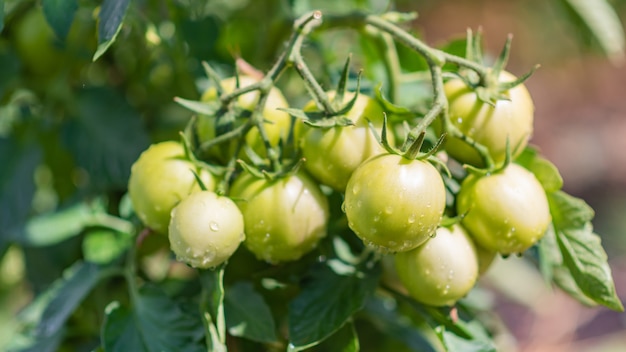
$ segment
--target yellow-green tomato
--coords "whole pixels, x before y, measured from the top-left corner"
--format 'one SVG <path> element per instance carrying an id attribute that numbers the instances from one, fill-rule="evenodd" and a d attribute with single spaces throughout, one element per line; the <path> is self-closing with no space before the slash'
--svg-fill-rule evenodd
<path id="1" fill-rule="evenodd" d="M 357 168 L 350 179 L 345 192 L 344 209 L 347 216 L 349 227 L 368 245 L 385 252 L 400 252 L 410 250 L 420 245 L 433 235 L 441 220 L 445 206 L 446 191 L 441 176 L 431 163 L 420 160 L 409 160 L 395 154 L 383 154 L 370 159 Z"/>
<path id="2" fill-rule="evenodd" d="M 211 268 L 221 264 L 231 257 L 245 237 L 243 217 L 236 204 L 228 197 L 219 196 L 211 191 L 202 191 L 191 194 L 177 205 L 172 211 L 168 234 L 171 248 L 178 260 L 186 263 L 193 267 L 203 269 Z"/>
<path id="3" fill-rule="evenodd" d="M 349 179 L 356 168 L 366 160 L 373 156 L 385 153 L 385 149 L 381 146 L 370 129 L 368 121 L 372 123 L 380 134 L 383 122 L 383 108 L 376 100 L 360 93 L 352 108 L 345 116 L 355 124 L 353 126 L 322 128 L 318 128 L 307 126 L 299 126 L 303 130 L 299 132 L 302 152 L 306 160 L 304 165 L 308 172 L 321 183 L 325 184 L 337 191 L 344 192 Z M 304 111 L 311 111 L 316 109 L 314 102 L 310 102 L 305 106 Z M 354 93 L 346 93 L 344 97 L 344 104 L 348 102 L 354 97 Z M 336 92 L 329 92 L 328 95 L 331 99 L 335 96 Z"/>
<path id="4" fill-rule="evenodd" d="M 422 245 L 410 251 L 399 253 L 395 255 L 395 264 L 399 279 L 407 289 L 410 296 L 419 302 L 433 306 L 451 306 L 470 291 L 475 285 L 479 271 L 477 254 L 473 241 L 463 228 L 459 226 L 454 226 L 450 229 L 445 227 L 438 228 L 435 236 Z"/>
<path id="5" fill-rule="evenodd" d="M 316 247 L 320 239 L 326 236 L 329 214 L 328 201 L 317 185 L 303 171 L 294 175 L 270 181 L 257 178 L 248 173 L 244 173 L 233 183 L 230 194 L 235 199 L 244 216 L 246 236 L 245 246 L 260 259 L 273 263 L 297 260 Z"/>
<path id="6" fill-rule="evenodd" d="M 510 164 L 500 172 L 484 176 L 470 175 L 462 182 L 460 190 L 457 196 L 457 210 L 459 214 L 465 214 L 462 223 L 479 245 L 489 251 L 496 252 L 506 255 L 514 253 L 522 253 L 535 243 L 543 236 L 551 222 L 551 218 L 547 198 L 544 190 L 539 182 L 531 172 L 516 164 Z"/>
<path id="7" fill-rule="evenodd" d="M 480 144 L 485 146 L 496 163 L 503 162 L 505 158 L 507 138 L 513 158 L 524 150 L 533 131 L 534 105 L 530 95 L 523 83 L 509 90 L 502 92 L 506 99 L 501 99 L 493 106 L 479 100 L 477 94 L 460 79 L 456 78 L 445 82 L 444 90 L 449 102 L 449 114 L 451 123 L 457 127 L 461 132 Z M 483 161 L 475 149 L 459 139 L 450 137 L 446 139 L 445 149 L 450 155 L 461 162 L 477 166 L 483 166 Z M 499 77 L 500 82 L 514 81 L 516 77 L 504 70 Z"/>
<path id="8" fill-rule="evenodd" d="M 192 169 L 197 172 L 208 190 L 214 190 L 216 182 L 213 175 L 203 169 L 199 169 L 190 162 L 184 159 L 184 148 L 180 143 L 173 141 L 167 141 L 152 145 L 142 153 L 136 162 L 132 165 L 128 188 L 129 195 L 135 211 L 144 224 L 156 232 L 166 234 L 170 218 L 170 213 L 175 206 L 190 194 L 201 190 L 193 174 Z"/>
<path id="9" fill-rule="evenodd" d="M 276 147 L 281 139 L 286 140 L 288 136 L 291 123 L 291 119 L 290 115 L 283 111 L 278 110 L 278 108 L 288 108 L 288 104 L 285 98 L 279 89 L 274 87 L 270 91 L 265 105 L 263 111 L 263 117 L 267 122 L 263 124 L 266 133 L 272 147 Z M 197 123 L 197 132 L 201 142 L 208 141 L 215 138 L 215 123 L 216 118 L 213 116 L 200 116 Z M 265 157 L 266 153 L 264 145 L 257 128 L 253 128 L 246 135 L 246 142 L 260 157 Z M 236 101 L 240 108 L 251 111 L 254 110 L 259 100 L 260 92 L 256 90 L 239 96 Z M 235 142 L 229 144 L 227 148 L 220 146 L 215 148 L 214 155 L 223 161 L 227 161 L 234 152 L 235 146 Z M 236 77 L 229 77 L 220 82 L 225 93 L 230 93 L 234 91 L 236 87 Z M 205 102 L 210 102 L 218 99 L 216 87 L 210 87 L 202 95 L 201 100 Z M 245 87 L 251 85 L 259 81 L 249 76 L 239 76 L 239 87 Z M 238 124 L 245 120 L 239 119 Z"/>

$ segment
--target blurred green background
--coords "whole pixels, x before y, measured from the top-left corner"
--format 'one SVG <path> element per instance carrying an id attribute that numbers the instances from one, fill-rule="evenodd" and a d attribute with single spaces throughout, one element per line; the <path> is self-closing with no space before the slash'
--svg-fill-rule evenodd
<path id="1" fill-rule="evenodd" d="M 608 253 L 619 295 L 626 299 L 626 69 L 620 50 L 625 43 L 609 29 L 593 32 L 568 1 L 508 0 L 387 1 L 239 0 L 145 0 L 132 3 L 115 42 L 99 60 L 91 62 L 97 46 L 97 17 L 100 1 L 81 0 L 66 42 L 56 39 L 42 17 L 37 1 L 4 0 L 5 21 L 0 40 L 0 253 L 5 253 L 0 266 L 0 346 L 11 337 L 10 319 L 37 293 L 49 285 L 78 254 L 81 245 L 70 240 L 61 246 L 46 247 L 11 244 L 22 235 L 24 223 L 33 216 L 71 205 L 83 199 L 95 199 L 104 192 L 112 199 L 121 199 L 132 162 L 150 142 L 175 138 L 191 114 L 172 100 L 177 96 L 195 100 L 206 85 L 200 61 L 209 60 L 223 75 L 232 75 L 235 58 L 239 56 L 260 70 L 268 70 L 290 32 L 293 17 L 318 7 L 328 13 L 358 9 L 379 12 L 389 9 L 418 12 L 419 16 L 410 26 L 428 43 L 437 46 L 451 39 L 463 38 L 467 28 L 483 28 L 486 51 L 496 56 L 509 32 L 514 38 L 508 70 L 519 75 L 538 63 L 542 66 L 527 83 L 536 104 L 535 131 L 532 142 L 559 168 L 565 180 L 565 190 L 588 201 L 596 211 L 595 226 Z M 622 351 L 626 349 L 626 316 L 603 308 L 586 308 L 559 292 L 546 287 L 536 270 L 530 270 L 524 261 L 513 258 L 499 263 L 483 281 L 509 330 L 497 338 L 509 351 Z M 352 52 L 355 64 L 372 68 L 365 76 L 376 78 L 378 66 L 349 31 L 337 30 L 315 37 L 305 54 L 320 80 L 327 85 L 348 52 Z M 301 107 L 304 88 L 294 76 L 289 74 L 278 82 L 293 105 Z M 588 1 L 594 9 L 610 2 L 621 28 L 626 20 L 626 1 Z"/>

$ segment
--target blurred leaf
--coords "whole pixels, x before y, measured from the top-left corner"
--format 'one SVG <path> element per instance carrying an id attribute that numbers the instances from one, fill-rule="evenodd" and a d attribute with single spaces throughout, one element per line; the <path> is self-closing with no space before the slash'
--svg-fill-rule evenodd
<path id="1" fill-rule="evenodd" d="M 2 33 L 2 31 L 4 28 L 4 0 L 0 0 L 0 33 Z"/>
<path id="2" fill-rule="evenodd" d="M 225 263 L 214 270 L 201 270 L 199 278 L 203 289 L 202 302 L 201 302 L 203 309 L 202 314 L 208 319 L 205 333 L 209 335 L 211 344 L 209 350 L 219 351 L 226 350 L 222 343 L 225 339 L 226 333 L 224 310 L 224 300 L 225 294 L 223 282 Z"/>
<path id="3" fill-rule="evenodd" d="M 149 139 L 143 127 L 138 113 L 118 94 L 108 89 L 100 88 L 83 90 L 78 97 L 78 115 L 65 126 L 63 133 L 63 140 L 74 156 L 78 165 L 85 169 L 89 176 L 90 187 L 98 189 L 105 189 L 114 188 L 125 189 L 131 166 L 141 153 L 149 145 Z"/>
<path id="4" fill-rule="evenodd" d="M 409 318 L 400 314 L 394 301 L 390 304 L 380 297 L 373 297 L 367 300 L 364 310 L 367 315 L 369 321 L 385 335 L 397 340 L 401 342 L 413 351 L 420 352 L 434 352 L 438 351 L 428 339 L 420 327 L 413 325 Z"/>
<path id="5" fill-rule="evenodd" d="M 116 352 L 124 352 L 131 351 L 136 352 L 185 351 L 206 351 L 206 346 L 203 346 L 201 333 L 202 323 L 199 314 L 190 314 L 182 308 L 179 301 L 175 301 L 168 297 L 159 289 L 150 285 L 146 285 L 139 290 L 134 297 L 132 308 L 123 307 L 118 301 L 110 302 L 105 311 L 105 318 L 102 331 L 102 343 L 105 351 Z"/>
<path id="6" fill-rule="evenodd" d="M 23 225 L 26 220 L 31 209 L 31 204 L 35 191 L 35 187 L 33 175 L 42 158 L 42 154 L 37 144 L 33 143 L 22 146 L 13 138 L 0 138 L 0 240 L 8 240 L 10 235 Z"/>
<path id="7" fill-rule="evenodd" d="M 521 155 L 516 158 L 515 162 L 532 172 L 541 184 L 546 192 L 552 192 L 560 190 L 563 185 L 563 180 L 556 166 L 546 159 L 540 156 L 536 150 L 532 148 L 526 148 Z"/>
<path id="8" fill-rule="evenodd" d="M 590 222 L 593 216 L 593 211 L 585 202 L 560 191 L 549 194 L 550 207 L 557 236 L 558 243 L 562 253 L 565 266 L 569 269 L 576 283 L 583 293 L 591 299 L 616 311 L 623 311 L 623 307 L 616 293 L 607 256 L 601 244 L 600 237 L 594 233 Z"/>
<path id="9" fill-rule="evenodd" d="M 0 99 L 4 96 L 7 89 L 19 76 L 20 70 L 19 72 L 20 61 L 17 55 L 13 52 L 8 44 L 0 43 L 0 77 L 2 77 L 0 80 Z M 0 24 L 2 21 L 2 7 L 1 2 L 4 0 L 0 0 Z M 0 126 L 4 117 L 0 115 Z M 0 127 L 0 137 L 2 130 Z"/>
<path id="10" fill-rule="evenodd" d="M 225 299 L 224 306 L 227 329 L 231 335 L 245 338 L 260 342 L 273 342 L 277 341 L 275 330 L 275 325 L 270 308 L 266 303 L 261 295 L 255 291 L 251 282 L 239 282 L 229 287 L 225 292 Z"/>
<path id="11" fill-rule="evenodd" d="M 352 321 L 348 321 L 345 325 L 315 348 L 316 351 L 357 352 L 360 350 L 360 346 L 358 336 Z"/>
<path id="12" fill-rule="evenodd" d="M 552 279 L 557 286 L 565 292 L 571 297 L 575 299 L 584 305 L 591 307 L 598 306 L 596 302 L 585 295 L 578 286 L 569 270 L 563 266 L 554 267 L 552 273 Z"/>
<path id="13" fill-rule="evenodd" d="M 98 37 L 98 47 L 93 57 L 93 61 L 95 61 L 106 52 L 115 40 L 121 28 L 130 0 L 103 0 L 103 1 L 99 14 Z"/>
<path id="14" fill-rule="evenodd" d="M 321 263 L 312 267 L 310 274 L 301 285 L 302 289 L 300 294 L 289 304 L 289 333 L 291 349 L 297 351 L 310 347 L 320 342 L 342 327 L 351 316 L 362 308 L 366 299 L 371 295 L 378 283 L 380 272 L 380 265 L 375 265 L 370 268 L 365 265 L 361 267 L 351 267 L 353 270 L 344 270 L 340 273 L 336 272 L 328 263 Z"/>
<path id="15" fill-rule="evenodd" d="M 14 338 L 9 349 L 24 351 L 55 351 L 61 340 L 61 334 L 69 317 L 102 277 L 103 272 L 101 267 L 91 263 L 77 262 L 65 271 L 62 278 L 57 279 L 50 288 L 40 295 L 22 312 L 18 318 L 23 327 L 19 335 Z"/>
<path id="16" fill-rule="evenodd" d="M 65 41 L 70 30 L 74 17 L 74 15 L 78 7 L 78 0 L 42 0 L 43 12 L 47 21 L 50 25 L 59 39 Z"/>
<path id="17" fill-rule="evenodd" d="M 447 351 L 482 352 L 495 352 L 496 350 L 495 346 L 490 336 L 486 333 L 485 329 L 480 322 L 474 320 L 466 322 L 466 321 L 459 319 L 457 324 L 462 325 L 464 330 L 471 333 L 471 339 L 464 338 L 447 329 L 442 326 L 438 333 Z"/>
<path id="18" fill-rule="evenodd" d="M 175 97 L 175 101 L 182 106 L 198 114 L 211 116 L 214 116 L 221 106 L 221 102 L 205 102 L 190 100 L 178 97 Z"/>
<path id="19" fill-rule="evenodd" d="M 130 234 L 106 229 L 95 229 L 90 231 L 86 234 L 82 244 L 85 260 L 93 263 L 102 264 L 106 264 L 110 263 L 122 255 L 132 244 L 132 238 Z"/>
<path id="20" fill-rule="evenodd" d="M 622 61 L 624 57 L 625 47 L 625 40 L 624 29 L 617 14 L 610 4 L 607 0 L 565 0 L 568 5 L 577 13 L 597 40 L 604 51 L 611 59 L 618 62 Z"/>

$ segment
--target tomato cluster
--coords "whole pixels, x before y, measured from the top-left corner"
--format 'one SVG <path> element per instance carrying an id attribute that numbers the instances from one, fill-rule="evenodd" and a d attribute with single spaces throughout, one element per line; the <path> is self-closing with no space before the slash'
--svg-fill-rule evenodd
<path id="1" fill-rule="evenodd" d="M 178 259 L 198 268 L 214 267 L 226 261 L 241 243 L 259 259 L 272 264 L 298 260 L 315 249 L 319 242 L 329 235 L 329 195 L 338 193 L 345 222 L 345 232 L 356 235 L 369 250 L 393 256 L 397 277 L 408 293 L 419 302 L 435 306 L 452 305 L 469 292 L 497 255 L 509 255 L 524 252 L 542 237 L 551 222 L 545 191 L 532 173 L 511 161 L 526 147 L 532 131 L 533 107 L 530 96 L 522 83 L 502 90 L 497 84 L 515 80 L 511 74 L 504 72 L 493 78 L 492 87 L 474 87 L 460 79 L 447 80 L 444 91 L 450 104 L 448 121 L 427 127 L 443 134 L 442 125 L 456 130 L 436 154 L 420 152 L 422 138 L 416 148 L 394 148 L 393 126 L 386 126 L 384 103 L 365 94 L 325 92 L 335 112 L 311 102 L 293 116 L 317 116 L 318 121 L 312 118 L 291 119 L 286 99 L 276 87 L 269 89 L 262 109 L 256 111 L 261 95 L 257 89 L 230 99 L 221 99 L 216 88 L 208 88 L 200 101 L 217 106 L 215 116 L 201 114 L 192 125 L 198 148 L 209 145 L 200 163 L 178 142 L 165 142 L 154 145 L 144 152 L 132 168 L 129 191 L 136 212 L 145 225 L 157 232 L 168 233 L 171 248 Z M 250 76 L 222 79 L 220 92 L 227 95 L 259 81 Z M 242 130 L 241 137 L 211 143 L 218 137 L 245 125 L 260 110 L 263 120 Z M 446 175 L 448 166 L 455 162 L 470 165 L 464 174 L 455 178 Z M 281 163 L 288 141 L 296 152 L 290 161 L 302 158 L 303 163 Z M 495 102 L 484 102 L 476 89 L 491 89 L 498 98 Z M 272 163 L 259 164 L 257 160 L 268 161 L 268 150 L 278 150 L 279 170 Z M 220 175 L 213 175 L 206 164 L 212 164 L 222 171 Z M 223 123 L 227 111 L 237 111 L 236 117 Z M 446 185 L 457 181 L 457 191 Z M 485 169 L 485 160 L 491 160 L 490 167 Z M 390 135 L 382 140 L 381 133 Z"/>

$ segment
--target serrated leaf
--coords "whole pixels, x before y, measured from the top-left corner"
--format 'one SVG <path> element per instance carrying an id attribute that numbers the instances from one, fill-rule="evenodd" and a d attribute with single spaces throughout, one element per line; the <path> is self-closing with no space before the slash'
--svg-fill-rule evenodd
<path id="1" fill-rule="evenodd" d="M 592 210 L 584 201 L 568 195 L 560 191 L 549 194 L 550 207 L 554 225 L 556 230 L 557 239 L 563 258 L 564 265 L 568 268 L 576 284 L 585 295 L 596 302 L 617 311 L 623 311 L 623 306 L 616 293 L 607 256 L 601 244 L 600 237 L 594 233 L 590 222 L 593 216 Z"/>
<path id="2" fill-rule="evenodd" d="M 199 314 L 191 314 L 184 310 L 179 302 L 168 297 L 157 287 L 147 284 L 138 291 L 131 308 L 124 307 L 117 301 L 110 303 L 106 309 L 106 314 L 102 330 L 102 344 L 105 351 L 114 352 L 124 352 L 131 351 L 136 352 L 185 351 L 206 351 L 206 346 L 203 346 L 202 322 Z"/>
<path id="3" fill-rule="evenodd" d="M 225 292 L 224 308 L 227 328 L 230 334 L 234 336 L 243 337 L 254 341 L 271 343 L 277 341 L 274 320 L 270 309 L 261 295 L 255 291 L 251 282 L 239 282 L 227 288 Z"/>
<path id="4" fill-rule="evenodd" d="M 607 0 L 565 0 L 577 14 L 578 14 L 597 40 L 604 51 L 610 58 L 616 61 L 620 61 L 624 59 L 625 45 L 625 40 L 624 29 L 616 12 Z"/>
<path id="5" fill-rule="evenodd" d="M 127 103 L 125 99 L 112 90 L 100 88 L 82 90 L 78 98 L 78 111 L 76 116 L 63 127 L 63 141 L 74 157 L 77 164 L 87 172 L 90 188 L 99 190 L 115 188 L 120 189 L 126 188 L 131 166 L 141 153 L 149 144 L 149 138 L 142 125 L 139 114 Z"/>
<path id="6" fill-rule="evenodd" d="M 103 2 L 99 14 L 98 37 L 98 47 L 95 54 L 94 53 L 93 61 L 95 61 L 106 52 L 113 43 L 122 27 L 122 23 L 126 13 L 130 0 L 103 0 Z"/>
<path id="7" fill-rule="evenodd" d="M 519 157 L 516 158 L 515 162 L 532 172 L 541 184 L 546 192 L 552 192 L 560 190 L 563 185 L 563 180 L 556 166 L 546 159 L 540 156 L 534 149 L 526 148 Z"/>
<path id="8" fill-rule="evenodd" d="M 0 210 L 0 236 L 5 237 L 15 237 L 15 234 L 26 220 L 31 209 L 31 204 L 35 191 L 35 185 L 33 175 L 42 158 L 42 152 L 36 144 L 29 144 L 25 146 L 21 146 L 18 141 L 12 138 L 0 138 Z"/>
<path id="9" fill-rule="evenodd" d="M 18 318 L 25 328 L 14 339 L 9 349 L 14 350 L 53 351 L 61 341 L 65 322 L 102 277 L 102 268 L 96 264 L 77 262 L 65 271 L 62 278 L 58 279 L 53 285 L 34 300 Z"/>
<path id="10" fill-rule="evenodd" d="M 290 344 L 294 352 L 317 344 L 342 327 L 351 316 L 362 308 L 367 298 L 371 295 L 378 283 L 380 272 L 380 266 L 376 265 L 371 268 L 363 267 L 355 267 L 353 272 L 342 275 L 336 272 L 327 263 L 320 263 L 312 267 L 310 274 L 301 286 L 303 291 L 289 303 L 289 330 Z"/>
<path id="11" fill-rule="evenodd" d="M 44 17 L 54 31 L 56 35 L 61 41 L 65 41 L 70 30 L 74 17 L 75 12 L 78 8 L 78 0 L 44 0 L 42 1 Z"/>

